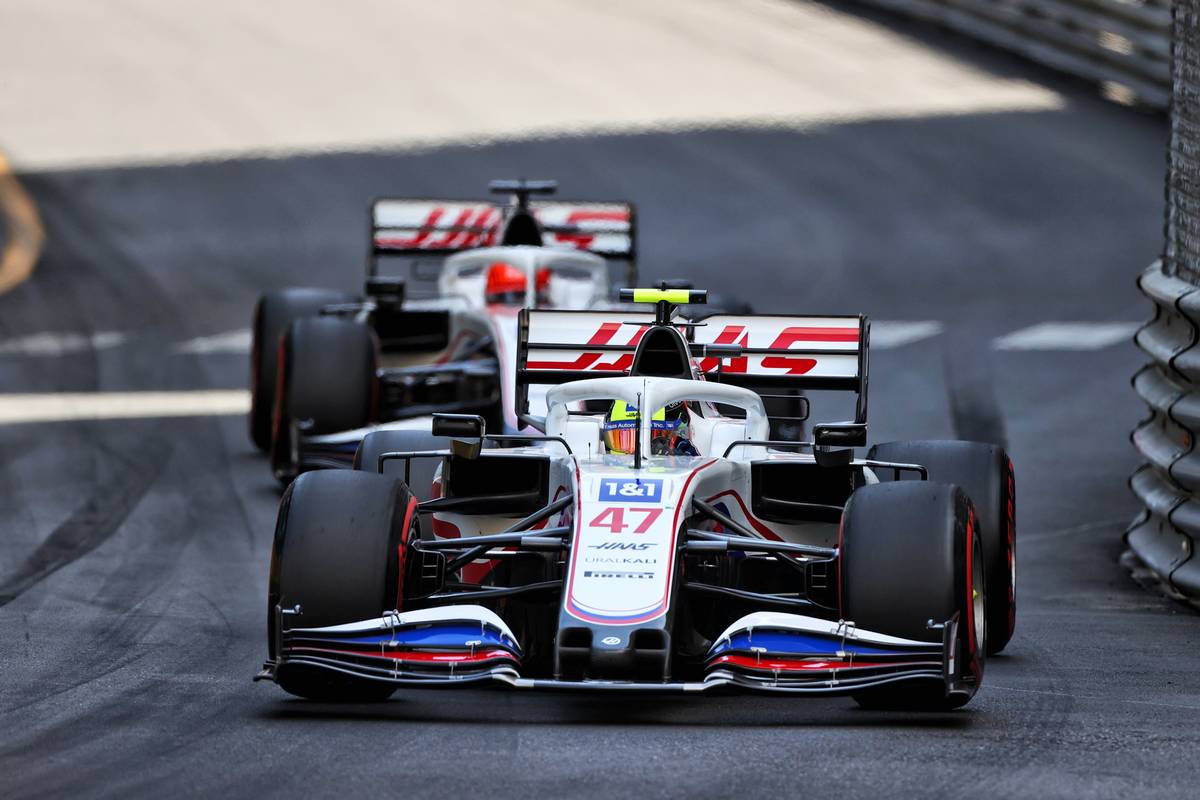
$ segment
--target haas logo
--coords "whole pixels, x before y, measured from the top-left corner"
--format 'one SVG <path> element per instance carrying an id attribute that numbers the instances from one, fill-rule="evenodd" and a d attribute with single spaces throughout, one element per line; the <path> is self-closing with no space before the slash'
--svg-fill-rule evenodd
<path id="1" fill-rule="evenodd" d="M 567 226 L 574 226 L 577 230 L 570 232 L 554 231 L 555 240 L 560 243 L 572 245 L 580 250 L 590 250 L 597 235 L 593 232 L 585 232 L 585 226 L 580 224 L 590 222 L 613 223 L 629 223 L 629 212 L 621 210 L 608 211 L 596 210 L 576 210 L 568 214 L 566 221 Z"/>
<path id="2" fill-rule="evenodd" d="M 633 352 L 624 353 L 609 361 L 603 361 L 603 354 L 595 352 L 583 352 L 573 361 L 528 361 L 527 368 L 533 370 L 561 370 L 580 371 L 585 370 L 627 372 L 633 365 Z M 630 327 L 617 322 L 607 322 L 602 324 L 597 332 L 593 334 L 581 348 L 591 345 L 610 345 L 622 327 Z M 633 331 L 628 340 L 622 344 L 632 351 L 638 344 L 648 328 L 640 326 Z"/>
<path id="3" fill-rule="evenodd" d="M 447 216 L 447 208 L 436 207 L 429 211 L 422 223 L 416 227 L 412 236 L 404 237 L 380 234 L 375 237 L 375 246 L 383 248 L 432 250 L 463 249 L 479 246 L 490 246 L 496 244 L 499 225 L 501 220 L 500 211 L 490 206 L 462 208 L 454 218 Z"/>
<path id="4" fill-rule="evenodd" d="M 724 361 L 711 357 L 699 359 L 698 366 L 704 372 L 748 373 L 753 368 L 756 374 L 761 370 L 768 373 L 799 376 L 809 373 L 817 366 L 819 354 L 791 354 L 792 347 L 799 345 L 798 350 L 816 350 L 832 355 L 855 352 L 851 350 L 829 349 L 828 344 L 857 344 L 860 339 L 860 330 L 857 324 L 851 327 L 796 325 L 782 327 L 770 326 L 779 331 L 765 348 L 751 344 L 751 329 L 746 325 L 726 324 L 713 340 L 713 344 L 737 345 L 753 353 Z M 649 327 L 640 326 L 627 334 L 620 329 L 631 327 L 617 322 L 605 322 L 584 342 L 579 345 L 579 353 L 572 361 L 529 361 L 525 367 L 531 370 L 593 371 L 627 373 L 633 365 L 634 351 Z M 628 348 L 628 352 L 617 354 L 587 351 L 588 346 L 602 346 Z M 763 337 L 770 334 L 770 329 L 755 332 L 756 337 Z"/>
<path id="5" fill-rule="evenodd" d="M 860 334 L 858 327 L 835 327 L 789 326 L 784 328 L 766 348 L 773 351 L 788 351 L 797 343 L 823 344 L 832 342 L 841 343 L 858 343 Z M 758 366 L 765 370 L 778 370 L 787 375 L 805 375 L 818 364 L 816 357 L 767 354 L 762 356 Z M 704 372 L 713 372 L 720 368 L 727 373 L 747 373 L 749 366 L 749 356 L 730 359 L 723 367 L 719 358 L 705 358 L 700 360 L 699 367 Z M 714 340 L 714 344 L 736 345 L 749 349 L 749 331 L 745 325 L 726 325 Z"/>

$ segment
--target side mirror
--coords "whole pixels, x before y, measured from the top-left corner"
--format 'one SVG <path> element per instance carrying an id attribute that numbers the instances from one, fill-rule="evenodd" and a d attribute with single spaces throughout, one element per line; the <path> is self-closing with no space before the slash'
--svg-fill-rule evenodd
<path id="1" fill-rule="evenodd" d="M 482 450 L 482 440 L 485 434 L 485 421 L 481 416 L 460 414 L 442 414 L 434 413 L 431 432 L 435 436 L 452 437 L 449 449 L 457 457 L 468 459 L 478 458 Z"/>
<path id="2" fill-rule="evenodd" d="M 405 283 L 404 279 L 388 276 L 369 276 L 366 281 L 365 288 L 366 295 L 375 299 L 379 306 L 398 307 L 403 304 L 405 297 Z"/>
<path id="3" fill-rule="evenodd" d="M 435 436 L 481 439 L 485 434 L 485 422 L 482 416 L 476 415 L 434 413 L 431 432 Z"/>
<path id="4" fill-rule="evenodd" d="M 866 445 L 867 437 L 867 425 L 863 423 L 841 422 L 839 423 L 824 423 L 815 425 L 813 430 L 814 444 L 819 447 L 861 447 Z"/>

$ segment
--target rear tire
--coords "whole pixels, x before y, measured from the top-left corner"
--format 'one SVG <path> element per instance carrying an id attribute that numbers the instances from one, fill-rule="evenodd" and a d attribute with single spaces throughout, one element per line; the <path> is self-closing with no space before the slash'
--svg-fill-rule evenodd
<path id="1" fill-rule="evenodd" d="M 268 591 L 268 647 L 275 660 L 275 607 L 301 606 L 302 615 L 286 618 L 290 626 L 307 628 L 362 621 L 403 606 L 403 554 L 411 538 L 420 534 L 415 499 L 401 481 L 385 476 L 349 471 L 322 471 L 303 475 L 288 488 L 281 502 L 275 534 Z M 394 690 L 387 684 L 282 662 L 276 680 L 287 692 L 313 700 L 332 701 L 385 700 Z"/>
<path id="2" fill-rule="evenodd" d="M 943 681 L 900 682 L 858 692 L 853 698 L 865 708 L 947 711 L 968 703 L 982 679 L 986 642 L 985 592 L 980 543 L 975 534 L 977 526 L 971 501 L 957 485 L 904 481 L 868 485 L 853 492 L 842 518 L 839 565 L 841 617 L 861 629 L 922 641 L 938 641 L 941 632 L 928 629 L 927 621 L 944 622 L 959 614 L 956 658 L 971 688 L 968 694 L 947 695 Z"/>
<path id="3" fill-rule="evenodd" d="M 972 500 L 979 518 L 979 529 L 988 589 L 988 656 L 1002 651 L 1014 635 L 1016 614 L 1015 577 L 1015 481 L 1012 463 L 1004 449 L 995 445 L 964 441 L 901 441 L 875 445 L 867 457 L 880 460 L 922 464 L 928 469 L 930 481 L 950 482 L 960 486 Z"/>
<path id="4" fill-rule="evenodd" d="M 322 434 L 363 428 L 373 419 L 377 388 L 376 379 L 377 348 L 371 331 L 365 325 L 334 317 L 315 317 L 294 321 L 281 340 L 271 454 L 272 466 L 277 478 L 286 484 L 300 471 L 294 453 L 292 421 L 304 421 L 306 434 Z"/>
<path id="5" fill-rule="evenodd" d="M 253 316 L 250 367 L 251 409 L 248 416 L 248 427 L 251 440 L 258 449 L 266 452 L 271 445 L 278 347 L 280 338 L 294 320 L 317 315 L 322 307 L 333 304 L 353 302 L 354 298 L 347 294 L 330 290 L 307 288 L 291 288 L 263 294 L 256 303 Z"/>

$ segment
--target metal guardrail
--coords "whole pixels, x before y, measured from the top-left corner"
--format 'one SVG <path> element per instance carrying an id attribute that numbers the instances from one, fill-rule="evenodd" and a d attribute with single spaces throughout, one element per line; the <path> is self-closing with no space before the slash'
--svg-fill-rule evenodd
<path id="1" fill-rule="evenodd" d="M 1134 341 L 1152 360 L 1132 378 L 1133 387 L 1149 408 L 1149 416 L 1138 425 L 1130 438 L 1146 461 L 1131 477 L 1128 484 L 1144 508 L 1125 533 L 1128 550 L 1122 561 L 1138 575 L 1148 575 L 1174 596 L 1200 606 L 1200 416 L 1200 0 L 862 0 L 858 1 L 941 25 L 1051 67 L 1096 82 L 1113 98 L 1172 111 L 1172 122 L 1168 156 L 1164 256 L 1141 275 L 1138 288 L 1156 305 L 1155 317 L 1138 331 Z"/>
<path id="2" fill-rule="evenodd" d="M 1166 188 L 1165 249 L 1163 259 L 1146 270 L 1137 282 L 1141 291 L 1155 304 L 1155 317 L 1136 334 L 1135 341 L 1153 362 L 1134 375 L 1133 386 L 1149 407 L 1150 415 L 1132 432 L 1132 441 L 1147 462 L 1130 477 L 1129 485 L 1145 509 L 1125 533 L 1129 550 L 1123 560 L 1138 574 L 1146 572 L 1174 595 L 1200 606 L 1200 559 L 1196 552 L 1200 537 L 1200 357 L 1200 0 L 1176 0 L 1174 7 L 1175 32 L 1172 67 L 1172 113 Z"/>
<path id="3" fill-rule="evenodd" d="M 1170 0 L 858 0 L 864 3 L 941 25 L 1061 71 L 1096 82 L 1113 98 L 1165 110 L 1171 99 L 1171 38 L 1172 16 Z"/>
<path id="4" fill-rule="evenodd" d="M 1130 477 L 1129 486 L 1145 508 L 1126 532 L 1126 541 L 1133 555 L 1173 593 L 1181 597 L 1200 598 L 1200 558 L 1196 558 L 1196 542 L 1200 540 L 1200 451 L 1195 432 L 1200 430 L 1200 287 L 1164 273 L 1161 262 L 1156 262 L 1137 280 L 1140 290 L 1155 303 L 1156 315 L 1135 336 L 1136 343 L 1153 361 L 1134 375 L 1133 388 L 1150 408 L 1150 415 L 1137 426 L 1130 439 L 1147 461 Z"/>

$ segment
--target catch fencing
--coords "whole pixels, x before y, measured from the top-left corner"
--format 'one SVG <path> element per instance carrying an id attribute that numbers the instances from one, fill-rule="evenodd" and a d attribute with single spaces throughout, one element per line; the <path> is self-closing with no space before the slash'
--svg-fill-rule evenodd
<path id="1" fill-rule="evenodd" d="M 1126 533 L 1130 566 L 1145 568 L 1175 595 L 1200 605 L 1200 559 L 1195 555 L 1200 538 L 1200 451 L 1196 437 L 1200 431 L 1200 0 L 1177 0 L 1175 7 L 1175 40 L 1172 73 L 1172 115 L 1168 154 L 1164 256 L 1142 274 L 1137 285 L 1155 305 L 1155 317 L 1136 334 L 1136 342 L 1152 361 L 1134 376 L 1133 386 L 1149 407 L 1150 415 L 1135 429 L 1131 439 L 1147 462 L 1132 475 L 1129 484 L 1145 508 Z"/>
<path id="2" fill-rule="evenodd" d="M 1135 374 L 1132 386 L 1148 407 L 1148 416 L 1136 427 L 1130 439 L 1145 460 L 1128 481 L 1144 509 L 1126 531 L 1126 564 L 1178 597 L 1200 606 L 1200 367 L 1200 0 L 993 0 L 859 0 L 864 3 L 936 23 L 1062 71 L 1096 82 L 1113 98 L 1171 111 L 1171 132 L 1167 155 L 1165 246 L 1162 257 L 1138 278 L 1139 290 L 1154 303 L 1154 318 L 1140 329 L 1134 340 L 1151 361 Z"/>
<path id="3" fill-rule="evenodd" d="M 1061 71 L 1098 83 L 1107 95 L 1115 99 L 1161 109 L 1167 108 L 1171 97 L 1171 39 L 1172 17 L 1170 0 L 858 0 L 863 3 L 935 23 Z"/>

